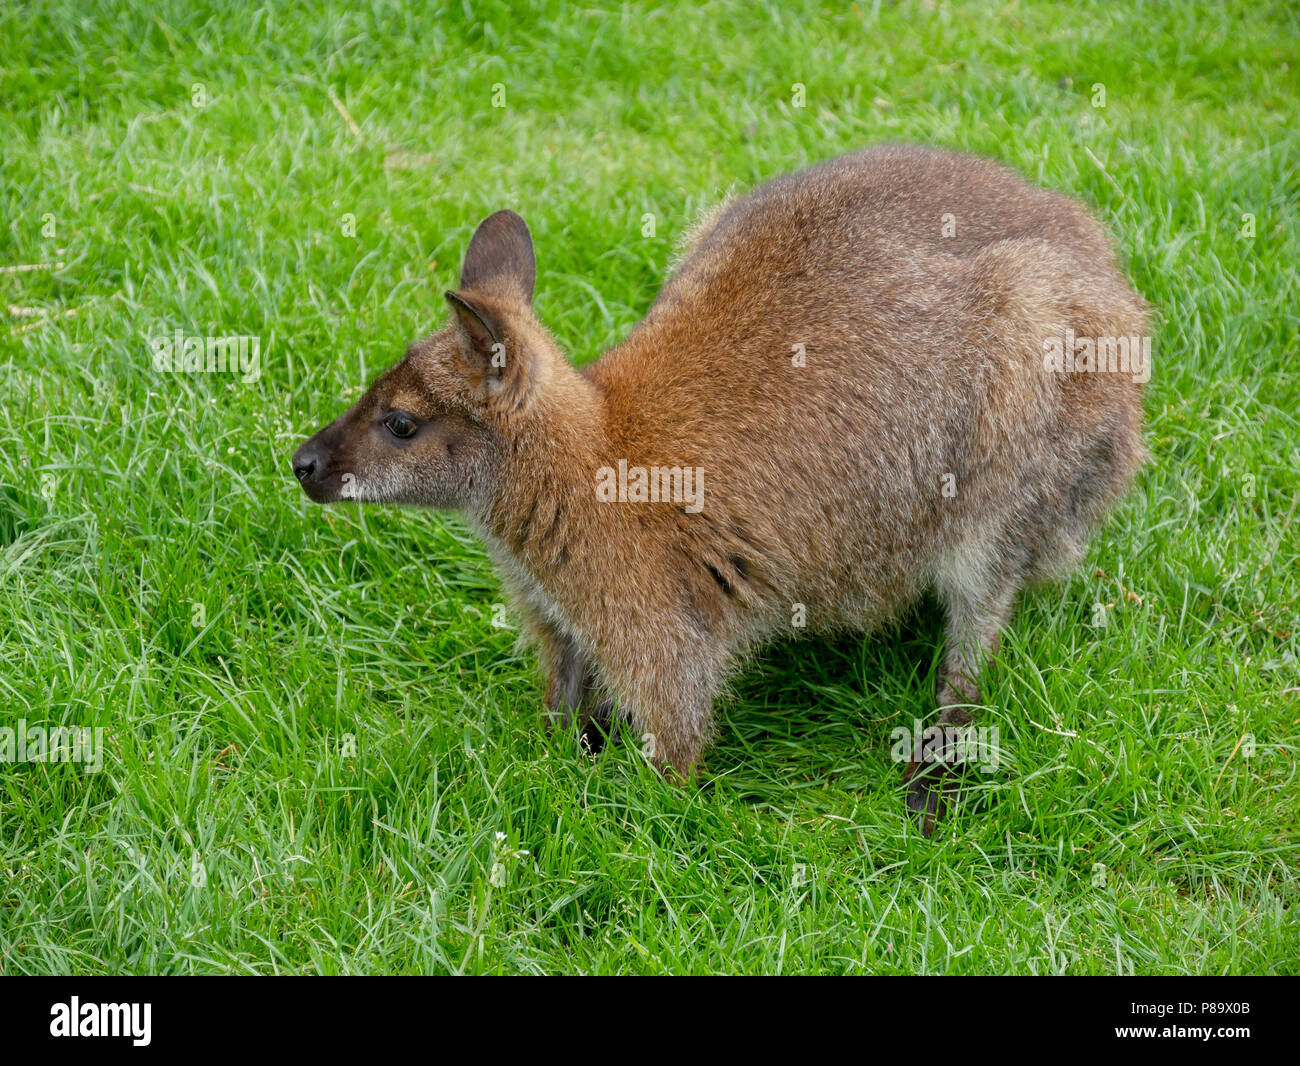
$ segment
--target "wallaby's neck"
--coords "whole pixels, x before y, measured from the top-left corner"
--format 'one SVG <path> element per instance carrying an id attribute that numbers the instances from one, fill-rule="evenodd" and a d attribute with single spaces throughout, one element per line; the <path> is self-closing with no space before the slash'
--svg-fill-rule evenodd
<path id="1" fill-rule="evenodd" d="M 580 557 L 608 517 L 596 495 L 596 473 L 609 453 L 604 400 L 597 387 L 562 359 L 553 362 L 526 411 L 512 418 L 504 437 L 494 495 L 480 518 L 483 530 L 543 585 Z"/>

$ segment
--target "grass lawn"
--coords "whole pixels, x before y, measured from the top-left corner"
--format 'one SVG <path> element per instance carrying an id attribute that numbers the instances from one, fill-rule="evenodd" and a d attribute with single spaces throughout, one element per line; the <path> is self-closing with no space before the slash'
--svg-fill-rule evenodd
<path id="1" fill-rule="evenodd" d="M 0 724 L 102 726 L 103 769 L 17 760 L 0 765 L 0 973 L 301 972 L 1271 973 L 1300 971 L 1300 622 L 1300 283 L 1300 17 L 1289 3 L 823 3 L 413 3 L 239 4 L 169 0 L 105 5 L 49 0 L 0 7 Z M 288 471 L 289 454 L 416 338 L 440 326 L 469 234 L 491 210 L 513 206 L 530 222 L 538 250 L 538 314 L 579 363 L 621 339 L 652 301 L 683 231 L 721 196 L 812 162 L 882 141 L 916 141 L 981 152 L 1092 205 L 1116 236 L 1134 283 L 1159 312 L 1145 433 L 1153 458 L 1069 582 L 1026 595 L 985 688 L 1003 757 L 929 841 L 907 822 L 889 731 L 932 715 L 941 618 L 932 603 L 875 637 L 775 646 L 736 680 L 699 790 L 662 783 L 630 744 L 588 758 L 542 728 L 540 685 L 483 551 L 459 519 L 431 512 L 311 506 Z M 259 338 L 257 376 L 155 371 L 149 340 L 176 332 Z"/>

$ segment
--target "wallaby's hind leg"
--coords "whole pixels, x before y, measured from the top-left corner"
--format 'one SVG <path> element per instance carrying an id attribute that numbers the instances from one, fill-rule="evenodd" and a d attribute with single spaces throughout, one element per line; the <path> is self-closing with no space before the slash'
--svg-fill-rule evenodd
<path id="1" fill-rule="evenodd" d="M 1011 615 L 1020 582 L 1019 574 L 1009 574 L 991 549 L 982 556 L 959 551 L 936 575 L 936 590 L 946 610 L 946 653 L 940 672 L 937 696 L 941 713 L 937 724 L 928 728 L 919 739 L 903 777 L 909 785 L 907 806 L 920 816 L 922 832 L 928 837 L 935 823 L 946 815 L 949 799 L 964 768 L 955 754 L 957 727 L 969 724 L 973 718 L 969 705 L 980 702 L 979 679 L 984 661 L 997 651 L 1001 630 Z"/>
<path id="2" fill-rule="evenodd" d="M 1002 576 L 992 580 L 964 586 L 940 585 L 939 590 L 946 612 L 946 655 L 941 669 L 937 695 L 938 706 L 942 709 L 940 722 L 966 725 L 972 718 L 965 705 L 980 703 L 979 678 L 984 662 L 997 652 L 1001 631 L 1011 616 L 1019 583 Z"/>

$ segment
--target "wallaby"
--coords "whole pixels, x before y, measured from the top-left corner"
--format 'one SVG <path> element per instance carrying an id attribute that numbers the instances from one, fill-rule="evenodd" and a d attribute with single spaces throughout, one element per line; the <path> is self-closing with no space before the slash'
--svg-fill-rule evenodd
<path id="1" fill-rule="evenodd" d="M 849 155 L 767 183 L 703 221 L 681 263 L 629 338 L 580 371 L 569 363 L 531 310 L 536 265 L 530 232 L 520 215 L 502 210 L 483 220 L 469 244 L 447 327 L 411 347 L 354 406 L 297 448 L 292 470 L 311 499 L 403 503 L 461 510 L 483 538 L 544 665 L 551 719 L 570 727 L 628 719 L 661 769 L 690 778 L 712 733 L 714 701 L 728 672 L 760 643 L 776 636 L 873 630 L 933 588 L 946 611 L 946 648 L 937 689 L 940 727 L 969 723 L 982 661 L 993 652 L 1022 585 L 1060 573 L 1080 556 L 1090 530 L 1126 488 L 1142 458 L 1140 405 L 1150 351 L 1145 304 L 1122 277 L 1104 231 L 1082 206 L 978 157 L 916 147 L 885 146 Z M 947 809 L 943 746 L 918 743 L 905 773 L 909 802 L 927 834 Z"/>

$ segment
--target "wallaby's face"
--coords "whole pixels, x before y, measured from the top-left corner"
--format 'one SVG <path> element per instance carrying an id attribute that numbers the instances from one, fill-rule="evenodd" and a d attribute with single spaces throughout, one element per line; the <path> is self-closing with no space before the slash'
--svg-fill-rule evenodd
<path id="1" fill-rule="evenodd" d="M 345 500 L 411 504 L 462 510 L 480 509 L 494 493 L 501 437 L 501 414 L 518 409 L 536 375 L 541 356 L 532 349 L 548 345 L 529 309 L 535 271 L 531 239 L 523 220 L 511 212 L 499 212 L 485 220 L 472 239 L 461 275 L 461 292 L 446 294 L 454 324 L 411 347 L 403 359 L 379 377 L 360 401 L 301 445 L 292 457 L 293 472 L 309 497 L 320 504 Z"/>
<path id="2" fill-rule="evenodd" d="M 470 507 L 493 467 L 494 444 L 489 431 L 467 406 L 446 369 L 458 356 L 450 331 L 444 331 L 413 347 L 404 359 L 379 377 L 359 402 L 304 443 L 295 454 L 292 467 L 303 488 L 314 501 L 322 503 L 347 500 L 425 505 L 442 508 Z"/>

